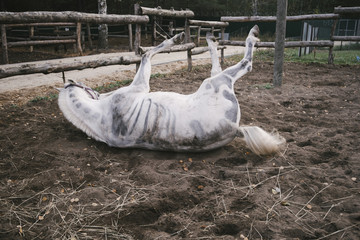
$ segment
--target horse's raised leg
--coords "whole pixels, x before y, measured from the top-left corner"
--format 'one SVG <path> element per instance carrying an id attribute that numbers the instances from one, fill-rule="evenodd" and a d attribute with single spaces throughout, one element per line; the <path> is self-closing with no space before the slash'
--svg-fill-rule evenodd
<path id="1" fill-rule="evenodd" d="M 255 43 L 260 40 L 257 37 L 259 33 L 259 29 L 257 25 L 255 25 L 250 31 L 246 40 L 246 48 L 244 58 L 237 64 L 233 66 L 228 68 L 222 72 L 226 77 L 230 77 L 232 80 L 232 84 L 233 84 L 241 77 L 247 73 L 252 70 L 252 60 L 254 48 Z"/>
<path id="2" fill-rule="evenodd" d="M 207 32 L 206 37 L 206 39 L 208 46 L 211 58 L 212 66 L 211 72 L 211 76 L 214 76 L 222 71 L 217 52 L 217 44 L 213 41 L 214 37 L 210 32 Z"/>
<path id="3" fill-rule="evenodd" d="M 249 148 L 255 153 L 259 155 L 266 155 L 275 153 L 280 151 L 284 146 L 287 141 L 276 132 L 269 133 L 259 127 L 255 126 L 240 126 L 238 129 L 238 136 L 243 138 Z M 251 30 L 246 40 L 246 48 L 244 57 L 239 63 L 234 66 L 227 69 L 222 73 L 224 78 L 229 77 L 233 80 L 233 83 L 242 76 L 248 72 L 252 70 L 252 60 L 254 47 L 255 43 L 260 40 L 257 37 L 259 30 L 258 26 L 256 24 Z"/>
<path id="4" fill-rule="evenodd" d="M 160 44 L 151 50 L 145 53 L 142 57 L 141 63 L 132 83 L 131 86 L 135 86 L 137 91 L 140 91 L 149 92 L 150 89 L 149 84 L 150 77 L 151 73 L 151 63 L 150 61 L 152 57 L 156 54 L 177 44 L 179 44 L 184 40 L 185 34 L 183 32 L 176 35 L 172 38 L 164 41 Z"/>

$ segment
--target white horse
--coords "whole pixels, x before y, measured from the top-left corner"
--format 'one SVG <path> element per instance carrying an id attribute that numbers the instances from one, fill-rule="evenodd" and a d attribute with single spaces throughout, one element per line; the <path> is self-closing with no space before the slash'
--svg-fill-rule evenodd
<path id="1" fill-rule="evenodd" d="M 156 47 L 143 55 L 139 69 L 130 85 L 105 94 L 100 94 L 81 84 L 72 82 L 68 83 L 60 91 L 58 103 L 65 117 L 77 127 L 96 140 L 104 142 L 111 146 L 123 148 L 133 147 L 157 150 L 188 151 L 204 151 L 218 148 L 227 144 L 237 137 L 242 137 L 253 152 L 260 155 L 278 152 L 285 140 L 277 134 L 269 133 L 256 126 L 239 126 L 240 116 L 239 104 L 234 92 L 234 82 L 252 69 L 252 60 L 254 45 L 259 40 L 256 36 L 259 30 L 256 25 L 251 30 L 246 40 L 246 49 L 244 57 L 239 63 L 222 71 L 220 66 L 215 44 L 208 35 L 207 39 L 212 61 L 211 77 L 204 80 L 198 90 L 192 94 L 186 95 L 170 92 L 150 92 L 149 82 L 151 71 L 151 59 L 155 54 L 183 41 L 184 33 L 179 34 L 170 39 L 166 40 Z"/>

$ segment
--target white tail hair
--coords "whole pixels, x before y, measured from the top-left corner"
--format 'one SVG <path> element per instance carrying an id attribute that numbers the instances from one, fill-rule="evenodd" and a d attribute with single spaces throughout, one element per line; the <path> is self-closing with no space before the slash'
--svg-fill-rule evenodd
<path id="1" fill-rule="evenodd" d="M 255 154 L 260 155 L 268 155 L 276 153 L 281 151 L 285 144 L 286 140 L 276 132 L 269 133 L 259 127 L 255 126 L 239 126 L 239 130 L 243 138 L 247 145 Z"/>

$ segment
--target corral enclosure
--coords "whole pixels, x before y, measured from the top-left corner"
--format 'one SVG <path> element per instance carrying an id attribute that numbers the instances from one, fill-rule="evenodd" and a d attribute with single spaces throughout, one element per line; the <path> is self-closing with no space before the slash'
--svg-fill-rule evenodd
<path id="1" fill-rule="evenodd" d="M 239 139 L 220 149 L 204 153 L 186 153 L 160 152 L 135 149 L 116 149 L 92 140 L 65 120 L 58 107 L 56 93 L 48 87 L 6 93 L 1 95 L 0 130 L 0 165 L 0 238 L 9 239 L 200 239 L 355 239 L 360 237 L 359 181 L 360 177 L 359 156 L 360 102 L 359 97 L 360 65 L 346 66 L 286 63 L 282 88 L 272 88 L 273 64 L 255 59 L 254 70 L 236 83 L 235 90 L 242 112 L 241 124 L 258 125 L 270 131 L 274 128 L 287 139 L 287 148 L 279 156 L 259 157 L 250 152 Z M 168 75 L 154 74 L 151 85 L 153 91 L 173 91 L 187 94 L 195 91 L 202 81 L 209 76 L 210 66 L 199 66 L 189 73 L 183 70 Z M 31 96 L 32 100 L 24 104 L 19 101 L 24 96 Z M 227 65 L 235 64 L 233 59 Z M 117 82 L 108 85 L 122 85 Z"/>
<path id="2" fill-rule="evenodd" d="M 271 88 L 273 63 L 258 61 L 255 57 L 253 71 L 237 82 L 235 88 L 242 112 L 241 124 L 255 124 L 269 130 L 276 128 L 287 140 L 288 144 L 284 152 L 278 156 L 260 157 L 253 154 L 238 139 L 220 149 L 204 153 L 185 153 L 161 152 L 133 149 L 116 149 L 90 139 L 86 135 L 66 121 L 58 108 L 55 96 L 50 95 L 45 98 L 35 98 L 42 92 L 52 92 L 48 87 L 3 94 L 1 98 L 0 127 L 1 135 L 0 236 L 4 239 L 46 239 L 50 238 L 99 239 L 239 239 L 297 239 L 356 239 L 360 237 L 359 220 L 359 170 L 360 72 L 359 66 L 341 66 L 285 63 L 284 85 L 280 88 Z M 156 75 L 151 81 L 152 90 L 171 91 L 191 94 L 209 74 L 210 66 L 198 66 L 190 73 L 182 70 L 170 75 Z M 32 95 L 34 99 L 23 106 L 14 101 L 17 95 Z"/>

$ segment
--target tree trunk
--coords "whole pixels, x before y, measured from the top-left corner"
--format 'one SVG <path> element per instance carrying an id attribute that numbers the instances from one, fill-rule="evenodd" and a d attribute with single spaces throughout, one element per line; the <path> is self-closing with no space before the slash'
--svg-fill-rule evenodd
<path id="1" fill-rule="evenodd" d="M 258 15 L 258 0 L 252 0 L 252 8 L 253 14 L 251 15 L 256 16 Z"/>
<path id="2" fill-rule="evenodd" d="M 275 53 L 274 56 L 274 77 L 273 82 L 274 86 L 281 86 L 282 84 L 283 63 L 284 55 L 285 36 L 286 32 L 286 25 L 287 5 L 288 1 L 286 0 L 277 0 L 277 10 L 276 31 Z"/>
<path id="3" fill-rule="evenodd" d="M 99 26 L 99 30 L 98 47 L 101 49 L 107 49 L 108 47 L 108 28 L 107 24 L 100 24 Z M 107 7 L 106 0 L 98 0 L 98 13 L 106 15 L 107 13 Z"/>
<path id="4" fill-rule="evenodd" d="M 1 24 L 1 36 L 2 42 L 1 40 L 2 46 L 3 62 L 4 64 L 8 64 L 9 63 L 8 56 L 8 46 L 6 34 L 6 29 L 5 24 Z"/>

